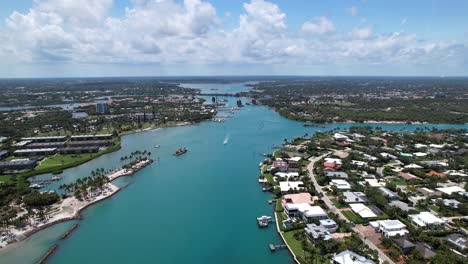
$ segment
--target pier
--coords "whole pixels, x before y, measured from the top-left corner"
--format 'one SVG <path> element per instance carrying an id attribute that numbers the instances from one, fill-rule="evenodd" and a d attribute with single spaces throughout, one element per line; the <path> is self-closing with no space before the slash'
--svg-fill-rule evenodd
<path id="1" fill-rule="evenodd" d="M 270 252 L 271 251 L 273 252 L 277 250 L 275 249 L 280 249 L 287 248 L 287 245 L 283 244 L 278 245 L 270 244 L 269 245 Z"/>

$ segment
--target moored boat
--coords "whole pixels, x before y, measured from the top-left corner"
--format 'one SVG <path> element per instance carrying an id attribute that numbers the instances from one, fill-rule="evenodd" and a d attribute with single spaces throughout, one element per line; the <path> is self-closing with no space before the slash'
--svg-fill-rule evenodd
<path id="1" fill-rule="evenodd" d="M 175 156 L 179 156 L 185 154 L 188 150 L 185 148 L 181 148 L 177 150 L 174 154 Z"/>

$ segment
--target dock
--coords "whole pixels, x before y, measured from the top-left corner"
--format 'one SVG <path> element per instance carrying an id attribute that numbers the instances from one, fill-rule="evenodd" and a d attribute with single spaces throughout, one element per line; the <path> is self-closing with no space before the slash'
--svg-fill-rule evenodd
<path id="1" fill-rule="evenodd" d="M 287 248 L 287 245 L 283 244 L 278 245 L 270 244 L 269 243 L 269 247 L 270 251 L 274 252 L 277 249 Z"/>
<path id="2" fill-rule="evenodd" d="M 273 217 L 267 216 L 262 216 L 257 218 L 257 222 L 258 226 L 262 228 L 263 227 L 268 227 L 270 222 L 274 222 L 275 221 L 271 218 Z"/>

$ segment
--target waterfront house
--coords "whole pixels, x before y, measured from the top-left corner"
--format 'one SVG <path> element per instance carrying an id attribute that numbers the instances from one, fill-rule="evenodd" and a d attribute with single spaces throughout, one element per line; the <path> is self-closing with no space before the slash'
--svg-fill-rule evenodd
<path id="1" fill-rule="evenodd" d="M 283 182 L 279 182 L 280 188 L 283 193 L 288 192 L 288 191 L 297 189 L 298 190 L 303 187 L 299 187 L 302 186 L 303 186 L 303 182 L 301 181 L 281 181 Z"/>
<path id="2" fill-rule="evenodd" d="M 316 200 L 317 202 L 319 198 L 316 196 L 311 196 L 310 193 L 306 192 L 303 193 L 291 194 L 287 194 L 283 196 L 282 203 L 283 209 L 286 204 L 289 204 L 308 203 L 312 205 Z"/>
<path id="3" fill-rule="evenodd" d="M 307 224 L 306 228 L 304 228 L 304 230 L 307 236 L 311 241 L 312 242 L 316 240 L 322 240 L 327 241 L 331 239 L 332 238 L 330 233 L 325 227 L 316 225 L 317 224 Z"/>
<path id="4" fill-rule="evenodd" d="M 294 178 L 299 177 L 299 173 L 297 172 L 279 172 L 275 173 L 275 176 L 285 178 L 289 180 L 290 178 Z"/>
<path id="5" fill-rule="evenodd" d="M 345 180 L 338 179 L 334 179 L 330 181 L 330 185 L 334 186 L 339 190 L 347 190 L 351 189 L 351 185 Z"/>
<path id="6" fill-rule="evenodd" d="M 351 210 L 360 216 L 360 217 L 365 218 L 370 218 L 377 217 L 377 215 L 368 207 L 362 203 L 352 203 L 354 204 L 350 204 Z"/>
<path id="7" fill-rule="evenodd" d="M 454 246 L 462 250 L 464 250 L 468 248 L 468 242 L 467 238 L 459 234 L 451 234 L 446 237 L 446 239 L 447 241 Z"/>
<path id="8" fill-rule="evenodd" d="M 299 217 L 307 221 L 317 220 L 324 219 L 328 217 L 325 211 L 319 206 L 312 206 L 308 203 L 289 204 L 289 203 L 285 205 L 284 210 L 286 214 L 290 217 Z"/>
<path id="9" fill-rule="evenodd" d="M 327 219 L 323 219 L 319 220 L 320 224 L 320 226 L 325 228 L 331 233 L 337 232 L 336 231 L 338 227 L 337 223 L 333 220 L 328 218 Z"/>
<path id="10" fill-rule="evenodd" d="M 287 172 L 288 170 L 288 166 L 289 166 L 287 162 L 282 160 L 281 160 L 278 159 L 274 161 L 272 165 L 273 167 L 274 168 L 275 168 L 282 172 Z"/>
<path id="11" fill-rule="evenodd" d="M 444 226 L 445 222 L 444 220 L 436 216 L 429 212 L 420 212 L 419 214 L 415 214 L 411 215 L 408 216 L 410 220 L 415 226 L 420 227 L 425 227 L 430 228 L 432 229 L 437 227 Z"/>
<path id="12" fill-rule="evenodd" d="M 340 253 L 335 255 L 333 258 L 333 263 L 336 264 L 375 264 L 375 262 L 364 257 L 350 250 L 345 250 Z"/>
<path id="13" fill-rule="evenodd" d="M 348 192 L 343 192 L 344 197 L 345 197 L 344 201 L 349 204 L 352 203 L 367 203 L 368 201 L 367 197 L 366 196 L 363 192 L 354 192 L 346 191 Z"/>

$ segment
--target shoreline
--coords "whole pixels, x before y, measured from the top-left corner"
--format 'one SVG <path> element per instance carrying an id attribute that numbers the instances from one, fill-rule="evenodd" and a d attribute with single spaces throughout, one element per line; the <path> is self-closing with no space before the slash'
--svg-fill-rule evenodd
<path id="1" fill-rule="evenodd" d="M 52 205 L 52 210 L 56 209 L 57 211 L 48 215 L 50 221 L 49 222 L 37 225 L 28 225 L 24 230 L 19 230 L 15 228 L 11 228 L 8 232 L 16 235 L 16 241 L 2 246 L 0 251 L 3 251 L 20 242 L 24 241 L 36 233 L 56 224 L 68 221 L 81 219 L 81 212 L 87 208 L 99 202 L 112 197 L 123 189 L 110 182 L 120 177 L 133 175 L 153 162 L 150 158 L 139 162 L 128 169 L 123 168 L 105 176 L 109 179 L 109 183 L 105 184 L 103 193 L 93 197 L 91 200 L 84 200 L 80 201 L 73 196 L 63 199 L 60 204 Z"/>

